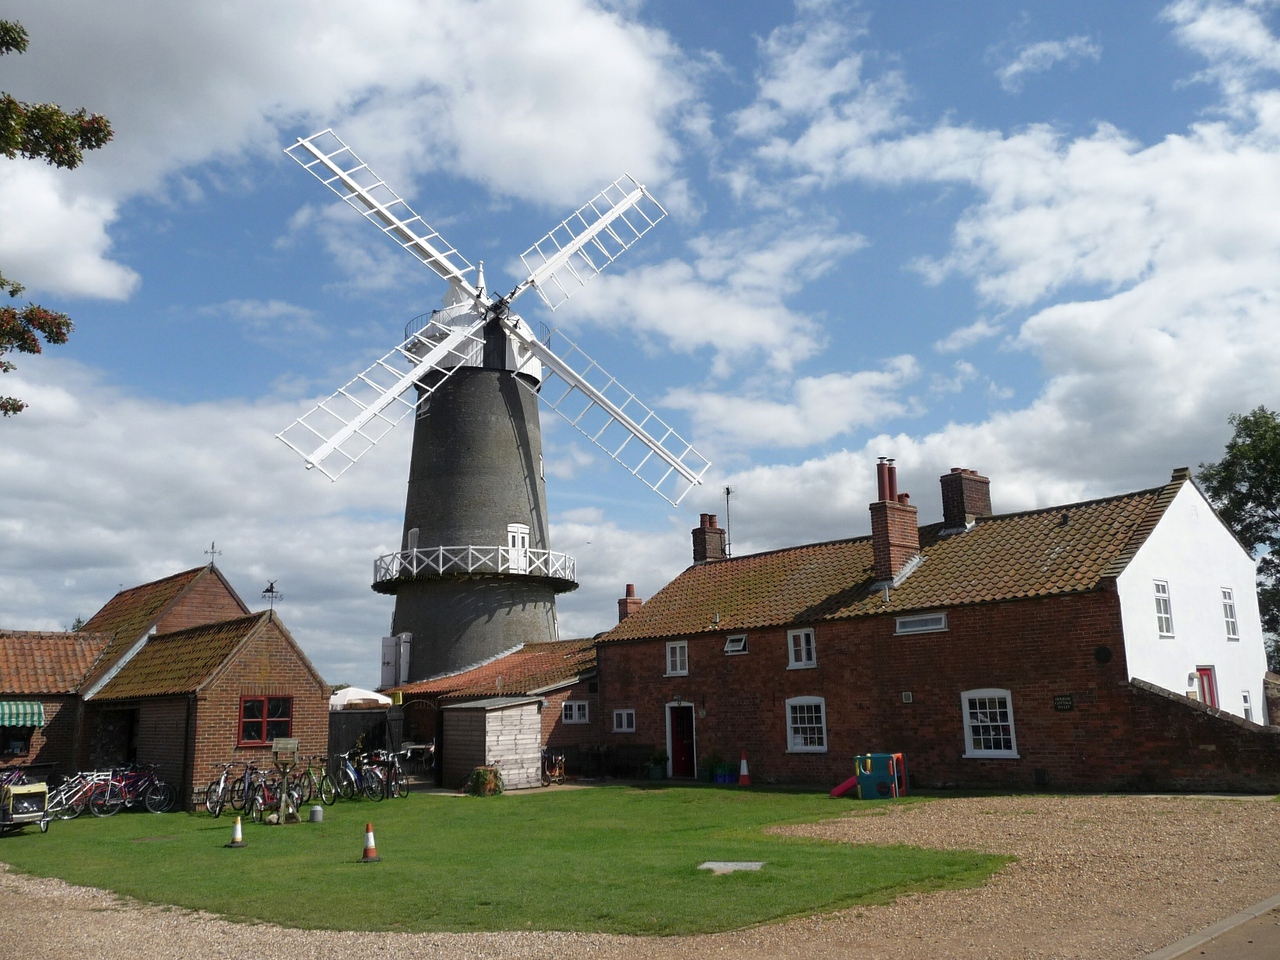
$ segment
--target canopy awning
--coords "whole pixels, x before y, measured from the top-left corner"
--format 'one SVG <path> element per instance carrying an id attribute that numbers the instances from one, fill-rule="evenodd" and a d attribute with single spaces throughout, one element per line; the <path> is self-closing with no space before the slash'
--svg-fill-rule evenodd
<path id="1" fill-rule="evenodd" d="M 0 701 L 0 726 L 27 727 L 43 727 L 45 723 L 45 717 L 43 705 L 40 701 Z"/>

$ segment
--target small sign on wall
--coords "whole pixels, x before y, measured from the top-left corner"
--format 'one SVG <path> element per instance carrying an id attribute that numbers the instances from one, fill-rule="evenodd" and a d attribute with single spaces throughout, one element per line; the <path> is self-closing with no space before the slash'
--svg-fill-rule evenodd
<path id="1" fill-rule="evenodd" d="M 1072 693 L 1056 695 L 1053 698 L 1053 706 L 1055 711 L 1060 712 L 1068 712 L 1074 710 L 1074 698 Z"/>

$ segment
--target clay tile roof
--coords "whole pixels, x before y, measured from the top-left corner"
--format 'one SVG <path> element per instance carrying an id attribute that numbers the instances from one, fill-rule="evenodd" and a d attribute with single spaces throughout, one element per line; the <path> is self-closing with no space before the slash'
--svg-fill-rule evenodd
<path id="1" fill-rule="evenodd" d="M 527 644 L 511 653 L 473 668 L 444 677 L 408 684 L 396 688 L 407 700 L 410 695 L 440 697 L 466 697 L 526 694 L 577 679 L 580 675 L 595 670 L 594 640 L 578 639 Z M 501 690 L 497 685 L 501 677 Z"/>
<path id="2" fill-rule="evenodd" d="M 94 677 L 102 675 L 161 617 L 163 613 L 207 568 L 199 567 L 119 592 L 84 624 L 83 631 L 109 634 L 113 636 L 93 670 Z"/>
<path id="3" fill-rule="evenodd" d="M 1166 486 L 1108 498 L 1014 514 L 981 518 L 969 532 L 941 537 L 941 523 L 920 528 L 923 562 L 886 597 L 874 585 L 871 538 L 865 537 L 801 546 L 690 567 L 604 636 L 600 642 L 728 631 L 894 612 L 903 612 L 1095 589 L 1104 578 L 1117 576 L 1149 534 L 1185 480 L 1180 477 Z"/>
<path id="4" fill-rule="evenodd" d="M 95 701 L 187 693 L 197 691 L 227 659 L 237 647 L 272 616 L 267 611 L 243 617 L 153 636 L 142 648 L 102 689 L 95 697 Z"/>
<path id="5" fill-rule="evenodd" d="M 87 671 L 111 639 L 109 634 L 78 632 L 0 631 L 0 694 L 68 694 L 76 692 Z"/>

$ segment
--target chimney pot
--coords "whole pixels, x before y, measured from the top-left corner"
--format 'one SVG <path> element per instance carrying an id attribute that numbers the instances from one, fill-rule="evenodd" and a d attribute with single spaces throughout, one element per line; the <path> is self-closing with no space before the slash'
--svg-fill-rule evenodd
<path id="1" fill-rule="evenodd" d="M 633 598 L 636 596 L 635 591 L 635 584 L 627 583 L 625 589 L 625 598 Z"/>

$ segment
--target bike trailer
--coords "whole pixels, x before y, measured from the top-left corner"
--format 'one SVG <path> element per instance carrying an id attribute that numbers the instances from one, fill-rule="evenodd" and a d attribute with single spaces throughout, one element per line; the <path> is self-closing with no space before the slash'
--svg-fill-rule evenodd
<path id="1" fill-rule="evenodd" d="M 38 823 L 43 833 L 48 830 L 47 805 L 48 787 L 43 782 L 33 784 L 9 785 L 0 788 L 0 832 L 16 830 L 30 823 Z"/>

